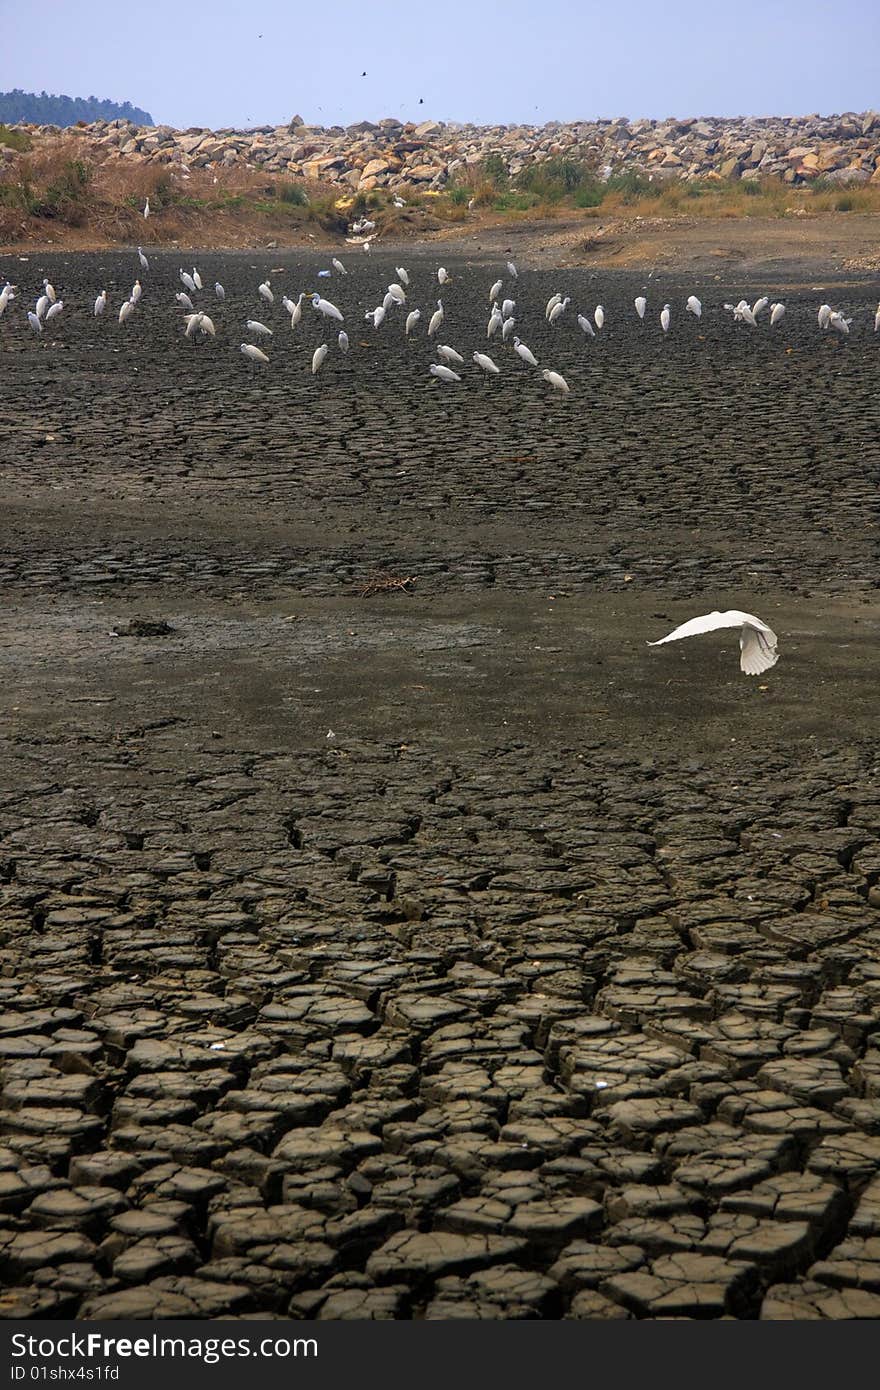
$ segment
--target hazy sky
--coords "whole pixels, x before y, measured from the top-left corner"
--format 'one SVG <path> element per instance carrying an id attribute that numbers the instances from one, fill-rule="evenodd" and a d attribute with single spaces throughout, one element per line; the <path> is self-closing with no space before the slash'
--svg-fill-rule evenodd
<path id="1" fill-rule="evenodd" d="M 880 3 L 876 0 L 599 0 L 336 0 L 327 4 L 294 0 L 100 0 L 1 0 L 0 88 L 107 97 L 144 107 L 162 124 L 215 126 L 283 123 L 297 112 L 309 123 L 330 125 L 390 116 L 499 123 L 628 116 L 832 113 L 880 106 Z"/>

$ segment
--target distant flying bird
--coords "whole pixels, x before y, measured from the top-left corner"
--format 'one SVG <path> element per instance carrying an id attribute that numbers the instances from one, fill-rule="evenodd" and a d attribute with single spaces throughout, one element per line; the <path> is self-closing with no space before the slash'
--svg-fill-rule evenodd
<path id="1" fill-rule="evenodd" d="M 138 246 L 137 250 L 140 264 L 144 270 L 149 270 L 149 261 L 142 247 Z"/>
<path id="2" fill-rule="evenodd" d="M 667 303 L 661 311 L 660 320 L 663 333 L 666 334 L 669 330 L 671 318 L 670 307 Z"/>
<path id="3" fill-rule="evenodd" d="M 777 302 L 771 305 L 770 322 L 771 327 L 776 325 L 785 316 L 786 310 L 785 304 L 781 302 Z"/>
<path id="4" fill-rule="evenodd" d="M 243 343 L 239 346 L 241 351 L 252 363 L 268 363 L 270 359 L 263 351 L 254 345 L 249 343 Z"/>
<path id="5" fill-rule="evenodd" d="M 224 287 L 220 282 L 216 282 L 214 287 L 216 296 L 219 301 L 224 301 L 226 296 Z"/>
<path id="6" fill-rule="evenodd" d="M 738 628 L 741 653 L 740 662 L 741 671 L 749 675 L 758 675 L 774 666 L 778 660 L 776 635 L 762 620 L 745 612 L 731 610 L 723 612 L 717 611 L 685 622 L 663 638 L 647 644 L 653 646 L 662 645 L 669 642 L 722 629 Z"/>
<path id="7" fill-rule="evenodd" d="M 338 346 L 342 352 L 347 353 L 349 348 L 349 341 L 347 333 L 343 330 L 341 330 L 338 335 Z"/>
<path id="8" fill-rule="evenodd" d="M 449 346 L 445 345 L 440 345 L 437 349 L 437 355 L 443 358 L 447 364 L 452 363 L 459 365 L 464 365 L 464 359 L 459 353 Z"/>
<path id="9" fill-rule="evenodd" d="M 702 312 L 702 306 L 701 302 L 697 296 L 692 294 L 688 298 L 686 304 L 686 311 L 691 312 L 697 319 L 701 318 Z"/>
<path id="10" fill-rule="evenodd" d="M 634 303 L 637 314 L 640 319 L 644 320 L 647 304 L 646 296 L 639 296 L 635 298 Z"/>
<path id="11" fill-rule="evenodd" d="M 97 317 L 104 313 L 107 301 L 107 294 L 106 289 L 102 289 L 95 301 L 94 306 L 94 316 Z"/>
<path id="12" fill-rule="evenodd" d="M 460 382 L 461 378 L 458 374 L 449 367 L 439 364 L 434 363 L 430 365 L 429 370 L 432 375 L 445 383 Z"/>
<path id="13" fill-rule="evenodd" d="M 311 371 L 313 375 L 316 375 L 327 355 L 329 350 L 327 344 L 321 344 L 313 354 L 311 364 Z"/>
<path id="14" fill-rule="evenodd" d="M 263 337 L 274 336 L 273 330 L 258 321 L 250 319 L 246 321 L 246 329 L 253 334 Z"/>
<path id="15" fill-rule="evenodd" d="M 316 293 L 312 295 L 312 304 L 315 310 L 322 314 L 325 317 L 334 319 L 341 322 L 343 321 L 343 316 L 339 309 L 330 302 L 322 298 Z"/>
<path id="16" fill-rule="evenodd" d="M 499 374 L 500 370 L 494 361 L 486 354 L 476 351 L 472 355 L 475 363 L 485 372 L 489 374 Z"/>
<path id="17" fill-rule="evenodd" d="M 556 390 L 565 393 L 569 393 L 570 389 L 564 377 L 560 374 L 545 368 L 542 372 L 542 378 Z"/>
<path id="18" fill-rule="evenodd" d="M 529 348 L 516 336 L 514 339 L 514 348 L 520 358 L 528 364 L 537 367 L 539 363 Z"/>
<path id="19" fill-rule="evenodd" d="M 343 264 L 339 259 L 334 257 L 331 262 L 333 268 L 337 270 L 337 272 L 343 275 L 347 275 L 347 272 Z"/>

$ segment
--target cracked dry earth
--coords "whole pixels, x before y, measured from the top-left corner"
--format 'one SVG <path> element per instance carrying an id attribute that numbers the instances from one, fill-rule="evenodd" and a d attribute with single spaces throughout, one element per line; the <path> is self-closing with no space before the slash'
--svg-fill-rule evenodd
<path id="1" fill-rule="evenodd" d="M 97 288 L 131 285 L 130 256 L 46 257 L 0 266 L 13 280 L 49 274 L 71 304 L 53 341 L 32 341 L 8 313 L 0 325 L 6 393 L 0 497 L 4 517 L 0 814 L 0 1307 L 7 1318 L 872 1318 L 880 1315 L 880 778 L 876 732 L 877 546 L 876 345 L 865 330 L 844 344 L 818 334 L 810 287 L 790 288 L 784 332 L 747 335 L 710 307 L 751 287 L 662 284 L 657 304 L 702 290 L 707 318 L 649 338 L 628 308 L 642 284 L 635 276 L 524 275 L 518 285 L 525 340 L 573 384 L 561 402 L 506 356 L 499 381 L 469 380 L 454 394 L 426 379 L 427 345 L 369 330 L 314 383 L 306 368 L 320 330 L 276 336 L 271 371 L 251 379 L 236 346 L 261 278 L 297 293 L 320 265 L 276 253 L 202 265 L 230 294 L 216 346 L 189 349 L 170 308 L 178 262 L 157 256 L 130 332 L 90 321 Z M 644 644 L 695 611 L 734 605 L 758 612 L 780 633 L 781 663 L 758 683 L 741 676 L 729 634 L 650 652 Z M 449 264 L 447 343 L 479 347 L 493 267 Z M 543 324 L 543 303 L 565 278 L 581 309 L 603 297 L 609 328 L 597 344 Z M 391 257 L 331 285 L 351 321 L 394 274 Z M 431 310 L 433 261 L 409 253 L 414 302 Z M 408 590 L 361 592 L 377 574 L 415 577 Z M 841 283 L 833 301 L 866 314 L 867 291 Z"/>

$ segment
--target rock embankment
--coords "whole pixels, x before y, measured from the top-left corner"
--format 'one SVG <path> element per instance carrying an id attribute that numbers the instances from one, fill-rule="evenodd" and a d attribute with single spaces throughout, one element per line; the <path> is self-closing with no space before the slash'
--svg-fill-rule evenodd
<path id="1" fill-rule="evenodd" d="M 880 183 L 880 114 L 869 112 L 828 116 L 643 120 L 618 119 L 530 126 L 479 126 L 427 120 L 417 125 L 392 118 L 340 127 L 307 126 L 297 115 L 288 126 L 263 126 L 246 130 L 138 126 L 124 120 L 94 122 L 65 132 L 90 141 L 93 149 L 111 159 L 133 159 L 200 169 L 249 168 L 272 174 L 320 180 L 352 192 L 410 187 L 437 192 L 493 155 L 514 178 L 528 165 L 560 156 L 589 161 L 601 177 L 628 170 L 674 179 L 778 177 L 789 183 L 809 182 L 820 176 L 838 184 Z M 55 126 L 23 127 L 36 141 L 62 134 Z"/>

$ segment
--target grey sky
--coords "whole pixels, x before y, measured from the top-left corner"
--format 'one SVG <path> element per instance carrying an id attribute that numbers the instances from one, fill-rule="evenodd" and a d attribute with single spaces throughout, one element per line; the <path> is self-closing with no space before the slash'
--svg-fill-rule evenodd
<path id="1" fill-rule="evenodd" d="M 808 114 L 860 110 L 880 105 L 877 56 L 880 45 L 879 0 L 665 0 L 445 0 L 440 4 L 417 0 L 338 0 L 326 5 L 286 0 L 45 0 L 29 4 L 0 0 L 3 40 L 0 50 L 0 87 L 127 100 L 149 110 L 156 121 L 184 127 L 283 123 L 299 112 L 308 123 L 339 124 L 385 116 L 466 120 L 485 124 L 619 116 Z"/>

